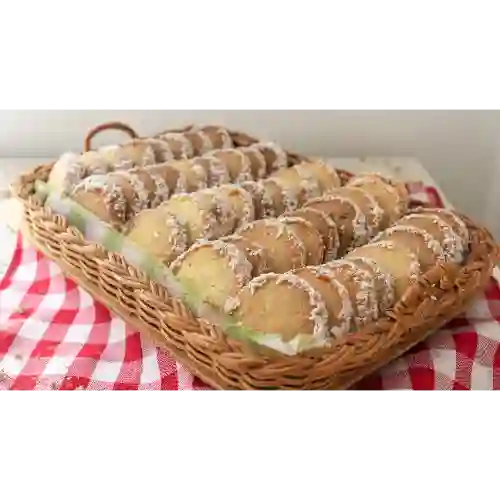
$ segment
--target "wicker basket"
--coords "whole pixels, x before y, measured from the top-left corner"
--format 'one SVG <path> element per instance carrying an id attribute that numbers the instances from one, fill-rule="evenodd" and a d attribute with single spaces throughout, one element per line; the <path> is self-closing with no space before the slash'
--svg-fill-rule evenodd
<path id="1" fill-rule="evenodd" d="M 452 264 L 437 265 L 412 285 L 405 296 L 386 317 L 337 342 L 327 349 L 320 349 L 291 357 L 268 351 L 262 351 L 227 336 L 220 329 L 197 317 L 180 301 L 168 295 L 164 287 L 148 278 L 145 273 L 127 264 L 123 256 L 106 250 L 100 245 L 88 242 L 76 228 L 69 226 L 66 219 L 51 212 L 34 193 L 35 181 L 47 179 L 52 165 L 43 165 L 23 175 L 13 187 L 14 194 L 23 204 L 23 233 L 43 253 L 56 262 L 69 277 L 139 331 L 149 335 L 159 347 L 168 351 L 189 370 L 214 388 L 223 389 L 342 389 L 350 387 L 363 378 L 401 355 L 463 311 L 479 290 L 484 288 L 491 275 L 493 268 L 500 259 L 500 249 L 488 231 L 465 217 L 471 236 L 470 253 L 463 267 Z M 92 137 L 98 132 L 111 128 L 123 130 L 133 137 L 138 135 L 126 125 L 114 123 L 98 127 L 91 132 L 85 142 L 85 149 L 90 149 Z M 233 133 L 233 139 L 238 146 L 248 145 L 257 141 L 244 134 Z M 303 158 L 298 155 L 290 155 L 291 164 Z M 344 180 L 350 175 L 345 171 L 342 175 Z"/>

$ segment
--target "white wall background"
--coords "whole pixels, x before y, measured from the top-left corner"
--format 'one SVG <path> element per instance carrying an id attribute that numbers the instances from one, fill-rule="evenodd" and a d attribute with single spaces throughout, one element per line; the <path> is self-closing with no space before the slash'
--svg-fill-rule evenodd
<path id="1" fill-rule="evenodd" d="M 500 211 L 500 111 L 494 111 L 0 111 L 0 157 L 26 156 L 33 157 L 54 157 L 67 150 L 81 150 L 84 134 L 91 127 L 104 121 L 119 120 L 127 122 L 144 135 L 168 128 L 191 123 L 219 123 L 258 136 L 276 140 L 285 147 L 306 154 L 333 156 L 385 155 L 417 156 L 456 206 L 487 225 L 500 237 L 500 221 L 495 217 Z M 121 136 L 108 134 L 101 139 L 104 143 Z"/>

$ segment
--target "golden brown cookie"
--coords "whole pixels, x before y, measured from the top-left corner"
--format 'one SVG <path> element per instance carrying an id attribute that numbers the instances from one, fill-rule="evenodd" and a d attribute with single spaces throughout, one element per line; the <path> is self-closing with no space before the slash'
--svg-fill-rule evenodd
<path id="1" fill-rule="evenodd" d="M 154 208 L 170 198 L 170 190 L 167 183 L 161 175 L 153 172 L 147 171 L 147 172 L 154 184 L 154 195 L 150 203 L 150 207 Z"/>
<path id="2" fill-rule="evenodd" d="M 150 172 L 147 168 L 141 168 L 137 167 L 127 171 L 120 171 L 115 173 L 118 175 L 123 175 L 137 178 L 137 188 L 138 190 L 142 189 L 146 194 L 147 198 L 142 209 L 149 208 L 154 208 L 164 201 L 168 199 L 170 194 L 168 186 L 161 176 Z"/>
<path id="3" fill-rule="evenodd" d="M 320 196 L 322 193 L 319 182 L 312 176 L 308 170 L 304 169 L 299 169 L 295 166 L 279 169 L 271 175 L 270 179 L 274 180 L 285 189 L 293 193 L 295 197 L 299 200 L 299 205 L 307 200 Z"/>
<path id="4" fill-rule="evenodd" d="M 207 138 L 211 146 L 211 150 L 222 149 L 229 149 L 234 147 L 234 143 L 232 138 L 227 129 L 223 127 L 214 125 L 207 125 L 193 128 L 194 131 L 198 130 L 204 134 Z"/>
<path id="5" fill-rule="evenodd" d="M 366 219 L 366 223 L 368 236 L 369 240 L 384 228 L 382 227 L 384 213 L 383 209 L 376 198 L 371 193 L 360 188 L 347 186 L 341 189 L 345 196 L 351 199 L 357 203 Z M 330 192 L 335 192 L 331 190 Z"/>
<path id="6" fill-rule="evenodd" d="M 172 153 L 173 159 L 186 159 L 194 157 L 194 153 L 193 146 L 184 133 L 170 132 L 160 134 L 157 138 L 162 140 L 166 142 Z"/>
<path id="7" fill-rule="evenodd" d="M 190 193 L 177 194 L 173 196 L 166 202 L 159 206 L 176 217 L 186 228 L 189 246 L 197 240 L 202 239 L 213 240 L 231 233 L 235 225 L 235 219 L 227 200 L 210 189 L 206 189 L 201 191 Z"/>
<path id="8" fill-rule="evenodd" d="M 116 178 L 120 178 L 124 180 L 128 183 L 129 187 L 124 190 L 126 194 L 129 202 L 129 217 L 131 217 L 143 210 L 150 208 L 150 202 L 155 193 L 154 194 L 155 185 L 151 182 L 151 178 L 146 172 L 145 174 L 139 169 L 132 169 L 127 171 L 119 171 L 108 174 L 111 179 Z"/>
<path id="9" fill-rule="evenodd" d="M 163 264 L 168 265 L 183 252 L 187 249 L 187 235 L 186 231 L 176 218 L 161 208 L 149 209 L 143 211 L 134 217 L 129 223 L 126 234 L 127 239 L 143 250 Z"/>
<path id="10" fill-rule="evenodd" d="M 350 296 L 346 287 L 327 267 L 319 266 L 308 266 L 292 272 L 297 276 L 306 281 L 318 292 L 324 301 L 328 314 L 328 326 L 330 335 L 334 338 L 340 338 L 351 330 L 354 312 Z"/>
<path id="11" fill-rule="evenodd" d="M 266 163 L 266 159 L 263 153 L 257 148 L 251 146 L 247 147 L 239 148 L 239 150 L 248 160 L 250 164 L 250 169 L 253 180 L 257 180 L 265 178 L 267 175 Z"/>
<path id="12" fill-rule="evenodd" d="M 325 252 L 324 261 L 329 261 L 337 258 L 339 246 L 339 233 L 336 225 L 328 214 L 314 208 L 301 208 L 294 211 L 287 212 L 282 216 L 300 217 L 310 222 L 320 234 L 322 236 Z"/>
<path id="13" fill-rule="evenodd" d="M 153 150 L 155 157 L 155 164 L 167 162 L 175 159 L 168 142 L 155 138 L 142 138 L 144 139 L 136 140 L 150 145 Z"/>
<path id="14" fill-rule="evenodd" d="M 247 224 L 255 220 L 255 210 L 252 197 L 248 191 L 237 185 L 227 184 L 214 188 L 221 197 L 226 198 L 229 205 L 231 206 L 231 210 L 235 217 L 235 225 L 234 230 Z"/>
<path id="15" fill-rule="evenodd" d="M 105 174 L 114 170 L 113 165 L 108 162 L 104 155 L 101 154 L 100 151 L 91 150 L 81 154 L 78 163 L 85 168 L 85 176 Z M 120 147 L 118 146 L 111 146 L 114 147 Z"/>
<path id="16" fill-rule="evenodd" d="M 267 210 L 263 205 L 263 199 L 265 192 L 263 184 L 261 182 L 249 181 L 245 181 L 239 185 L 244 189 L 250 194 L 252 198 L 255 211 L 255 218 L 258 219 L 264 218 L 266 216 L 265 211 Z"/>
<path id="17" fill-rule="evenodd" d="M 252 265 L 248 259 L 246 253 L 229 241 L 214 240 L 216 241 L 198 241 L 174 261 L 171 266 L 172 272 L 188 292 L 195 293 L 197 300 L 207 303 L 222 310 L 226 302 L 229 298 L 236 296 L 240 289 L 252 279 L 253 271 Z"/>
<path id="18" fill-rule="evenodd" d="M 246 239 L 264 248 L 267 253 L 269 267 L 272 272 L 284 272 L 305 266 L 307 256 L 307 252 L 304 244 L 292 229 L 282 222 L 275 219 L 263 219 L 253 222 L 239 229 L 237 233 Z"/>
<path id="19" fill-rule="evenodd" d="M 439 262 L 444 262 L 447 258 L 439 240 L 430 233 L 424 229 L 407 225 L 403 223 L 392 226 L 381 233 L 377 237 L 372 240 L 373 242 L 382 241 L 391 241 L 398 245 L 401 245 L 415 253 L 424 272 L 435 265 Z"/>
<path id="20" fill-rule="evenodd" d="M 294 167 L 304 176 L 307 175 L 314 178 L 318 183 L 322 193 L 325 193 L 332 189 L 341 187 L 342 183 L 338 173 L 335 168 L 323 161 L 317 160 L 316 161 L 306 162 L 302 162 Z"/>
<path id="21" fill-rule="evenodd" d="M 379 317 L 386 315 L 388 310 L 393 307 L 395 300 L 395 281 L 391 274 L 383 271 L 376 261 L 368 257 L 352 256 L 348 254 L 343 260 L 353 262 L 358 267 L 367 271 L 373 276 L 375 283 L 375 291 L 379 308 Z"/>
<path id="22" fill-rule="evenodd" d="M 227 178 L 226 183 L 232 182 L 234 183 L 238 183 L 246 181 L 252 181 L 253 178 L 250 159 L 239 149 L 227 149 L 221 150 L 212 151 L 209 156 L 217 159 L 225 168 Z M 223 182 L 218 183 L 222 184 Z"/>
<path id="23" fill-rule="evenodd" d="M 317 265 L 322 263 L 325 255 L 325 247 L 320 233 L 315 228 L 312 223 L 305 219 L 300 217 L 287 216 L 287 217 L 280 216 L 278 220 L 293 230 L 303 243 L 306 250 L 306 265 Z"/>
<path id="24" fill-rule="evenodd" d="M 307 208 L 314 208 L 329 215 L 337 225 L 339 232 L 340 242 L 338 255 L 342 256 L 351 248 L 360 246 L 368 242 L 372 234 L 376 232 L 374 224 L 381 220 L 378 214 L 378 206 L 375 201 L 364 194 L 362 190 L 354 189 L 338 188 L 340 189 L 330 191 L 327 195 L 308 201 L 304 206 Z"/>
<path id="25" fill-rule="evenodd" d="M 207 153 L 213 149 L 211 141 L 208 135 L 204 131 L 200 130 L 192 130 L 194 131 L 185 132 L 184 134 L 186 138 L 190 143 L 193 151 L 193 157 L 201 156 Z"/>
<path id="26" fill-rule="evenodd" d="M 192 192 L 207 188 L 208 186 L 208 176 L 204 167 L 197 163 L 197 161 L 193 159 L 188 159 L 184 160 L 179 160 L 171 161 L 170 164 L 173 168 L 179 171 L 179 183 L 182 185 L 178 187 L 178 192 Z"/>
<path id="27" fill-rule="evenodd" d="M 395 286 L 395 301 L 400 300 L 408 288 L 421 274 L 421 268 L 417 257 L 412 251 L 396 245 L 391 242 L 386 241 L 382 242 L 371 243 L 355 249 L 350 252 L 349 257 L 366 257 L 374 260 L 384 273 L 391 275 L 394 280 Z"/>
<path id="28" fill-rule="evenodd" d="M 408 210 L 409 195 L 403 183 L 394 181 L 378 174 L 368 173 L 364 173 L 356 176 L 346 184 L 350 187 L 357 187 L 362 189 L 376 198 L 383 211 L 383 218 L 381 226 L 384 229 L 402 217 Z"/>
<path id="29" fill-rule="evenodd" d="M 325 303 L 318 292 L 304 280 L 290 273 L 281 274 L 269 273 L 252 279 L 241 291 L 235 300 L 230 300 L 226 308 L 227 312 L 231 313 L 240 324 L 256 332 L 279 335 L 284 342 L 291 342 L 299 335 L 309 336 L 320 342 L 326 341 L 330 337 L 328 325 L 328 314 Z"/>
<path id="30" fill-rule="evenodd" d="M 104 222 L 109 224 L 120 231 L 129 218 L 131 213 L 131 204 L 135 196 L 130 185 L 125 179 L 118 176 L 113 177 L 108 174 L 106 175 L 93 175 L 86 178 L 76 185 L 72 190 L 70 196 L 74 201 Z"/>
<path id="31" fill-rule="evenodd" d="M 452 225 L 445 221 L 443 217 L 432 213 L 417 213 L 406 215 L 398 221 L 398 225 L 403 225 L 423 229 L 435 238 L 441 245 L 444 255 L 444 260 L 450 262 L 454 262 L 458 263 L 463 261 L 468 247 L 468 241 L 463 241 L 461 237 L 455 232 Z"/>
<path id="32" fill-rule="evenodd" d="M 155 153 L 153 147 L 148 143 L 141 141 L 132 141 L 126 144 L 103 146 L 95 150 L 101 158 L 108 166 L 110 171 L 123 170 L 127 170 L 136 167 L 142 167 L 155 164 Z"/>
<path id="33" fill-rule="evenodd" d="M 166 162 L 164 163 L 146 167 L 145 168 L 150 174 L 155 176 L 158 175 L 165 182 L 168 187 L 170 194 L 182 192 L 186 192 L 187 187 L 187 183 L 186 176 L 172 166 L 171 162 Z"/>
<path id="34" fill-rule="evenodd" d="M 416 213 L 432 214 L 437 216 L 450 225 L 455 233 L 460 237 L 463 242 L 469 242 L 469 232 L 465 223 L 459 215 L 455 211 L 451 209 L 439 208 L 419 208 L 413 211 Z"/>
<path id="35" fill-rule="evenodd" d="M 71 189 L 84 179 L 87 175 L 87 169 L 85 165 L 80 162 L 81 155 L 73 153 L 65 153 L 55 162 L 50 172 L 47 183 L 49 188 L 55 192 L 63 194 L 68 194 Z"/>
<path id="36" fill-rule="evenodd" d="M 233 234 L 219 239 L 219 241 L 231 243 L 239 248 L 243 252 L 245 253 L 246 257 L 252 266 L 252 276 L 255 277 L 265 273 L 269 272 L 269 265 L 266 250 L 261 246 L 237 234 Z"/>
<path id="37" fill-rule="evenodd" d="M 286 153 L 280 146 L 275 143 L 271 142 L 258 142 L 249 147 L 255 149 L 256 149 L 262 153 L 265 159 L 266 163 L 266 171 L 268 175 L 282 168 L 288 167 L 288 157 Z"/>
<path id="38" fill-rule="evenodd" d="M 203 168 L 206 173 L 207 183 L 210 187 L 223 185 L 224 184 L 229 184 L 231 181 L 228 168 L 224 162 L 210 153 L 210 154 L 203 157 L 195 158 L 190 162 L 195 166 Z"/>
<path id="39" fill-rule="evenodd" d="M 287 211 L 292 211 L 297 209 L 300 205 L 299 200 L 294 192 L 287 189 L 282 186 L 274 179 L 265 179 L 260 181 L 260 183 L 263 188 L 263 193 L 261 203 L 262 217 L 277 217 Z"/>
<path id="40" fill-rule="evenodd" d="M 358 265 L 353 261 L 340 259 L 338 260 L 323 264 L 320 268 L 328 272 L 345 286 L 348 291 L 354 311 L 353 319 L 355 326 L 359 328 L 379 318 L 379 310 L 378 297 L 376 291 L 376 280 L 373 273 Z"/>

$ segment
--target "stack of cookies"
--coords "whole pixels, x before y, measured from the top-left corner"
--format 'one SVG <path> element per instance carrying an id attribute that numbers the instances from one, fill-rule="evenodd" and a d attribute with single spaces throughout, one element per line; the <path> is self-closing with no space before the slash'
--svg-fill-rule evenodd
<path id="1" fill-rule="evenodd" d="M 213 241 L 235 233 L 259 244 L 266 240 L 268 245 L 275 245 L 277 250 L 268 256 L 274 263 L 282 259 L 280 252 L 287 251 L 286 245 L 290 238 L 295 238 L 296 246 L 292 251 L 298 266 L 303 262 L 304 241 L 307 247 L 308 261 L 321 262 L 325 255 L 336 256 L 339 239 L 334 221 L 326 212 L 310 208 L 299 208 L 329 187 L 339 188 L 340 180 L 337 171 L 323 163 L 303 163 L 289 168 L 281 168 L 271 173 L 267 179 L 245 181 L 240 184 L 225 184 L 188 193 L 175 194 L 155 208 L 141 211 L 131 218 L 125 230 L 128 239 L 161 262 L 167 265 L 198 242 Z M 282 172 L 287 172 L 287 176 L 282 176 Z M 189 255 L 196 251 L 197 245 Z"/>
<path id="2" fill-rule="evenodd" d="M 80 181 L 89 176 L 130 169 L 136 167 L 143 167 L 172 160 L 191 158 L 215 149 L 234 147 L 232 139 L 227 130 L 220 127 L 208 126 L 194 129 L 184 133 L 166 133 L 155 137 L 133 140 L 124 144 L 108 145 L 81 154 L 73 153 L 65 153 L 56 161 L 49 176 L 48 183 L 53 190 L 66 193 Z"/>
<path id="3" fill-rule="evenodd" d="M 468 254 L 469 234 L 464 221 L 451 210 L 439 209 L 421 209 L 402 217 L 388 228 L 382 231 L 366 244 L 350 249 L 346 255 L 339 259 L 318 265 L 310 265 L 284 272 L 269 272 L 253 278 L 231 298 L 226 303 L 226 309 L 239 324 L 258 332 L 278 334 L 283 342 L 294 342 L 300 335 L 308 337 L 317 344 L 322 344 L 357 330 L 365 325 L 382 317 L 403 297 L 411 284 L 438 262 L 462 263 Z"/>
<path id="4" fill-rule="evenodd" d="M 322 165 L 302 163 L 298 170 L 307 173 L 294 182 L 286 182 L 286 189 L 300 201 L 297 209 L 278 213 L 285 207 L 280 203 L 270 204 L 276 217 L 258 217 L 253 221 L 245 217 L 245 223 L 239 218 L 229 221 L 230 214 L 237 214 L 237 209 L 216 210 L 219 215 L 226 214 L 222 221 L 212 215 L 211 224 L 205 219 L 205 225 L 197 223 L 196 228 L 204 227 L 205 231 L 197 240 L 192 235 L 183 235 L 182 244 L 187 243 L 187 248 L 179 254 L 171 264 L 171 269 L 179 281 L 197 293 L 201 300 L 217 308 L 232 312 L 240 290 L 262 274 L 279 275 L 292 272 L 307 273 L 314 267 L 334 262 L 351 250 L 367 243 L 406 211 L 409 196 L 400 186 L 380 177 L 367 174 L 352 181 L 366 180 L 365 185 L 339 187 L 334 175 L 321 186 L 317 181 L 320 176 L 326 181 Z M 162 248 L 156 255 L 168 256 L 166 263 L 181 249 L 181 245 L 172 236 L 169 240 L 171 246 Z M 234 233 L 230 241 L 216 234 L 213 228 L 228 230 L 231 226 Z M 185 228 L 193 224 L 178 212 L 173 217 L 178 221 L 183 221 Z M 314 193 L 326 191 L 321 197 L 306 198 L 316 180 Z M 281 171 L 272 176 L 269 180 L 277 179 L 273 185 L 281 189 Z M 249 251 L 258 256 L 258 266 L 253 266 L 248 259 Z M 344 269 L 345 280 L 351 287 L 350 280 L 354 279 L 349 267 Z M 129 235 L 138 243 L 135 227 Z M 160 210 L 168 210 L 168 201 Z M 192 210 L 190 214 L 200 214 L 199 210 Z M 292 172 L 298 167 L 292 167 L 286 170 Z M 308 187 L 301 186 L 305 178 Z M 254 205 L 253 216 L 258 215 Z M 287 173 L 287 180 L 294 176 Z M 197 197 L 203 192 L 189 196 Z M 151 249 L 150 237 L 147 242 Z"/>
<path id="5" fill-rule="evenodd" d="M 288 164 L 287 156 L 280 147 L 271 144 L 258 143 L 245 148 L 221 149 L 190 159 L 175 160 L 122 170 L 112 170 L 105 173 L 93 174 L 76 183 L 69 191 L 69 197 L 107 223 L 119 230 L 123 229 L 125 224 L 142 211 L 157 207 L 163 202 L 178 194 L 194 193 L 206 189 L 236 182 L 239 179 L 245 179 L 242 183 L 251 183 L 280 169 L 285 170 Z"/>

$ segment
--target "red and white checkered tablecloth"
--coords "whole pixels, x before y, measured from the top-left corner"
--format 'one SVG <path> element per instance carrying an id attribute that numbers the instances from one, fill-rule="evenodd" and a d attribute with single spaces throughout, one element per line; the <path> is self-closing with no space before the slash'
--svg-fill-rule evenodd
<path id="1" fill-rule="evenodd" d="M 8 270 L 0 282 L 0 389 L 29 390 L 41 389 L 50 390 L 88 389 L 93 390 L 179 390 L 208 389 L 205 385 L 172 359 L 168 354 L 157 349 L 143 336 L 129 327 L 119 318 L 64 276 L 58 266 L 31 247 L 18 235 L 17 246 Z M 493 276 L 487 290 L 480 295 L 464 316 L 454 320 L 443 329 L 402 357 L 360 384 L 360 389 L 411 389 L 415 390 L 500 389 L 500 286 Z M 415 184 L 412 188 L 412 197 L 441 205 L 437 190 Z"/>

